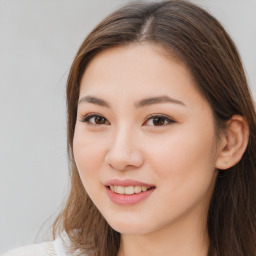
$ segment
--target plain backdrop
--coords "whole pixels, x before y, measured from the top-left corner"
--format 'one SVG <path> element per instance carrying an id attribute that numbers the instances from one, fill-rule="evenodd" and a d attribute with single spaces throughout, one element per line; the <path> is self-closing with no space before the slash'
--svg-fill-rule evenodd
<path id="1" fill-rule="evenodd" d="M 66 151 L 65 95 L 65 85 L 68 72 L 73 58 L 81 42 L 93 27 L 106 15 L 127 1 L 97 0 L 0 0 L 0 253 L 15 247 L 42 241 L 51 237 L 47 233 L 50 225 L 57 213 L 68 191 L 68 173 Z M 240 51 L 254 98 L 256 97 L 256 0 L 192 0 L 204 7 L 217 17 L 231 35 Z"/>

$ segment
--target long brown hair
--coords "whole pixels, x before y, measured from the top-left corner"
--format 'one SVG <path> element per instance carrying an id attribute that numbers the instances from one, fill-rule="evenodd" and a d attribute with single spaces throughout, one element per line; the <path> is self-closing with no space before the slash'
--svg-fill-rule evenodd
<path id="1" fill-rule="evenodd" d="M 71 184 L 70 193 L 64 208 L 55 221 L 53 227 L 53 234 L 54 238 L 63 231 L 67 234 L 72 244 L 71 248 L 73 252 L 78 248 L 80 252 L 96 256 L 112 256 L 117 254 L 120 243 L 120 234 L 109 226 L 88 196 L 82 184 L 74 161 L 72 145 L 76 120 L 79 91 L 81 77 L 89 61 L 102 50 L 112 47 L 136 43 L 150 42 L 158 44 L 164 47 L 166 51 L 175 56 L 185 64 L 190 71 L 199 89 L 211 106 L 215 116 L 215 122 L 218 129 L 223 129 L 226 121 L 236 114 L 242 115 L 248 123 L 250 131 L 248 146 L 240 162 L 228 170 L 219 172 L 209 209 L 208 218 L 208 233 L 210 242 L 208 255 L 227 256 L 243 256 L 256 255 L 256 116 L 255 109 L 238 52 L 233 42 L 220 23 L 207 12 L 191 3 L 180 0 L 172 0 L 154 3 L 131 3 L 119 9 L 103 20 L 88 36 L 82 44 L 72 64 L 67 83 L 67 123 L 68 133 L 67 137 L 70 168 Z"/>

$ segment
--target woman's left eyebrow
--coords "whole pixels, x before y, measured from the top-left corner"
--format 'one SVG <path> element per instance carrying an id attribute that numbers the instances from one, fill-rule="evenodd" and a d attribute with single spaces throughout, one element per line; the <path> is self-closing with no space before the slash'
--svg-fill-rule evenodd
<path id="1" fill-rule="evenodd" d="M 142 107 L 154 104 L 167 103 L 172 103 L 177 104 L 182 106 L 186 106 L 183 102 L 177 99 L 172 98 L 168 96 L 156 96 L 158 97 L 153 97 L 144 99 L 139 101 L 135 103 L 135 107 Z"/>

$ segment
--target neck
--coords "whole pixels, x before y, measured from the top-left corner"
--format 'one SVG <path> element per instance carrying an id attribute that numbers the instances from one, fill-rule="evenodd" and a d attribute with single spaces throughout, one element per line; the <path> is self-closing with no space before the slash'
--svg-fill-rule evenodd
<path id="1" fill-rule="evenodd" d="M 187 256 L 207 256 L 208 249 L 209 243 L 208 236 L 206 228 L 206 217 L 202 222 L 202 215 L 198 216 L 190 216 L 189 218 L 187 216 L 178 220 L 173 224 L 171 224 L 151 233 L 143 234 L 133 234 L 121 235 L 121 241 L 118 256 L 130 256 L 139 255 L 143 256 L 145 255 L 149 256 L 164 255 Z"/>

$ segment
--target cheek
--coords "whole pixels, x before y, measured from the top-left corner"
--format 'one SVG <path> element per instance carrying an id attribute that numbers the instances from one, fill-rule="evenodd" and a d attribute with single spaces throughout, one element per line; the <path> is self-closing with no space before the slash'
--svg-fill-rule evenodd
<path id="1" fill-rule="evenodd" d="M 182 131 L 173 133 L 173 135 L 166 136 L 162 141 L 155 143 L 150 152 L 150 157 L 151 165 L 157 174 L 160 183 L 164 183 L 168 182 L 173 190 L 177 190 L 183 184 L 194 182 L 195 183 L 201 180 L 202 184 L 207 178 L 209 184 L 209 179 L 211 179 L 215 166 L 215 159 L 214 155 L 215 149 L 214 142 L 215 144 L 215 137 L 214 132 L 206 129 L 199 134 L 196 126 L 194 129 L 190 128 L 186 132 Z"/>
<path id="2" fill-rule="evenodd" d="M 74 157 L 77 168 L 82 181 L 86 189 L 93 183 L 97 186 L 97 182 L 96 181 L 100 171 L 102 168 L 102 164 L 104 161 L 104 147 L 102 142 L 99 138 L 95 138 L 91 136 L 86 135 L 82 129 L 76 128 L 74 135 L 73 146 Z"/>
<path id="3" fill-rule="evenodd" d="M 159 207 L 165 216 L 172 216 L 174 218 L 180 214 L 188 211 L 196 206 L 201 205 L 205 210 L 212 194 L 216 178 L 215 171 L 214 157 L 213 156 L 215 139 L 213 134 L 200 134 L 191 132 L 184 133 L 166 138 L 162 143 L 156 144 L 150 153 L 150 164 L 154 170 L 159 188 Z M 166 207 L 167 204 L 171 207 Z"/>

